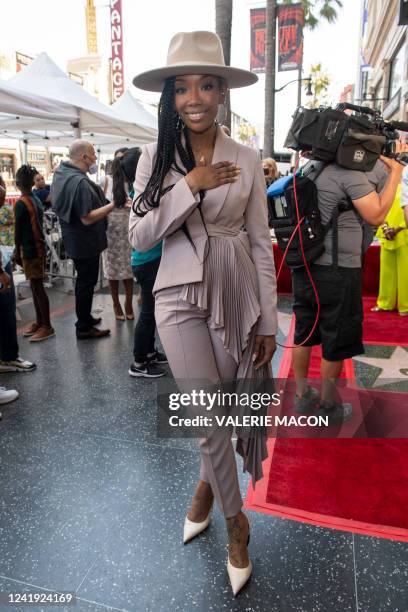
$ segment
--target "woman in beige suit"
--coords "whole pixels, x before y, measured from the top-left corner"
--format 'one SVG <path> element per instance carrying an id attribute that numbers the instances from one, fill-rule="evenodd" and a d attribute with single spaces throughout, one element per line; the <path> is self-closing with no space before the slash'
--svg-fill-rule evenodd
<path id="1" fill-rule="evenodd" d="M 260 158 L 255 150 L 237 143 L 226 135 L 215 122 L 219 106 L 224 102 L 228 88 L 245 86 L 256 82 L 257 77 L 250 72 L 225 66 L 220 39 L 211 32 L 177 33 L 170 42 L 167 66 L 138 75 L 133 81 L 136 86 L 151 91 L 161 91 L 158 143 L 143 147 L 137 171 L 135 187 L 136 197 L 130 219 L 129 236 L 133 247 L 143 252 L 164 239 L 162 259 L 154 288 L 158 331 L 174 377 L 185 380 L 212 380 L 252 378 L 257 374 L 270 375 L 269 364 L 275 349 L 276 318 L 276 283 L 272 249 L 267 220 L 265 184 Z M 231 436 L 209 435 L 199 440 L 201 455 L 200 479 L 184 524 L 184 542 L 191 540 L 208 526 L 214 497 L 226 519 L 229 543 L 228 571 L 234 595 L 238 592 L 249 578 L 252 568 L 248 554 L 249 522 L 243 513 Z"/>

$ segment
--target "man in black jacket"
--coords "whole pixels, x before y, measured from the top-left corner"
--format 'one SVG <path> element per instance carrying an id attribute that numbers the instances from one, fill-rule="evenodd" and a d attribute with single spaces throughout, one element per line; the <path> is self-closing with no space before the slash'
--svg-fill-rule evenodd
<path id="1" fill-rule="evenodd" d="M 95 327 L 101 321 L 92 317 L 91 312 L 94 289 L 98 279 L 100 254 L 107 247 L 106 228 L 106 217 L 114 207 L 112 203 L 107 203 L 101 188 L 88 178 L 87 174 L 96 172 L 96 155 L 92 143 L 82 140 L 75 140 L 69 149 L 69 162 L 62 162 L 54 174 L 51 190 L 52 206 L 60 221 L 62 236 L 67 255 L 73 260 L 77 274 L 75 289 L 76 311 L 77 318 L 76 333 L 78 339 L 99 338 L 109 335 L 110 329 L 99 329 Z"/>

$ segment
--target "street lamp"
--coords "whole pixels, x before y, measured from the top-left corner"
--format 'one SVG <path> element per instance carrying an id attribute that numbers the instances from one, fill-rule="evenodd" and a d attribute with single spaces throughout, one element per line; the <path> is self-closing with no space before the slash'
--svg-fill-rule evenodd
<path id="1" fill-rule="evenodd" d="M 303 82 L 307 82 L 306 96 L 313 96 L 312 87 L 312 76 L 307 76 L 309 77 L 295 79 L 288 82 L 279 88 L 272 88 L 272 94 L 270 102 L 270 131 L 269 138 L 267 132 L 264 139 L 264 148 L 268 157 L 273 157 L 274 153 L 275 117 L 275 94 L 280 92 L 292 83 L 298 83 L 298 88 L 297 107 L 301 106 L 301 97 L 302 89 L 301 85 Z M 274 58 L 271 64 L 274 65 Z M 273 78 L 273 83 L 275 82 Z"/>
<path id="2" fill-rule="evenodd" d="M 299 83 L 304 82 L 302 81 L 307 82 L 307 86 L 306 93 L 307 96 L 311 96 L 313 95 L 312 88 L 312 78 L 310 75 L 309 77 L 300 79 L 295 79 L 287 83 L 281 87 L 273 90 L 274 94 L 279 92 L 286 88 L 289 84 L 297 82 Z"/>

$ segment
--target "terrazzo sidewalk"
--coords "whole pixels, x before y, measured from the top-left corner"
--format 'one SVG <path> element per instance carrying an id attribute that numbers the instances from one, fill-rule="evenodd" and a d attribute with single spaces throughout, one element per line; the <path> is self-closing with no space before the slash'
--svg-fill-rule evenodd
<path id="1" fill-rule="evenodd" d="M 406 544 L 354 535 L 249 512 L 252 527 L 250 552 L 254 568 L 253 578 L 237 599 L 233 600 L 226 571 L 226 533 L 224 520 L 217 509 L 208 531 L 188 545 L 182 545 L 182 525 L 197 478 L 200 463 L 195 441 L 157 439 L 155 430 L 156 382 L 130 378 L 127 372 L 131 357 L 133 322 L 118 323 L 113 318 L 108 296 L 99 294 L 93 302 L 102 312 L 103 324 L 112 328 L 111 338 L 78 343 L 74 336 L 74 313 L 71 309 L 54 319 L 56 337 L 36 346 L 19 337 L 21 355 L 38 363 L 36 373 L 1 375 L 0 384 L 19 389 L 21 399 L 2 408 L 4 420 L 0 422 L 0 591 L 76 591 L 76 606 L 46 606 L 43 610 L 99 611 L 108 610 L 169 612 L 214 611 L 323 612 L 407 612 L 408 557 Z M 286 333 L 290 319 L 287 300 L 280 299 L 281 327 Z M 0 610 L 41 609 L 0 606 Z M 247 479 L 241 476 L 242 492 L 247 490 Z"/>

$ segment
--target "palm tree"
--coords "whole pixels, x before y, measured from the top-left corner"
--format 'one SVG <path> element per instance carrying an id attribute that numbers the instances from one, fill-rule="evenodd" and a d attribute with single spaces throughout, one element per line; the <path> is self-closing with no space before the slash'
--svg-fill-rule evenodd
<path id="1" fill-rule="evenodd" d="M 265 97 L 264 146 L 263 155 L 269 157 L 274 155 L 274 116 L 275 96 L 274 92 L 275 86 L 275 50 L 268 50 L 268 45 L 275 45 L 276 19 L 276 9 L 278 4 L 277 0 L 267 0 L 266 13 L 267 26 L 266 27 L 266 51 L 265 58 L 266 62 L 265 73 Z M 338 14 L 338 9 L 342 8 L 343 4 L 342 0 L 301 0 L 305 13 L 305 26 L 311 29 L 315 29 L 321 19 L 331 23 L 336 21 Z M 294 4 L 299 0 L 282 0 L 279 4 Z"/>
<path id="2" fill-rule="evenodd" d="M 337 19 L 337 9 L 343 7 L 343 3 L 342 0 L 300 0 L 303 6 L 305 14 L 305 26 L 312 30 L 315 29 L 318 24 L 320 19 L 326 20 L 329 23 L 334 23 Z M 295 0 L 282 0 L 281 4 L 294 4 Z"/>
<path id="3" fill-rule="evenodd" d="M 226 65 L 230 65 L 231 45 L 232 13 L 232 4 L 233 0 L 215 0 L 216 26 L 216 32 L 221 40 Z M 228 92 L 225 104 L 225 117 L 219 116 L 219 121 L 231 129 L 230 97 Z"/>
<path id="4" fill-rule="evenodd" d="M 330 84 L 330 78 L 328 74 L 323 70 L 321 62 L 317 64 L 312 65 L 309 71 L 312 81 L 312 86 L 313 96 L 307 104 L 308 108 L 318 108 L 319 106 L 327 104 L 327 94 L 328 88 Z"/>

